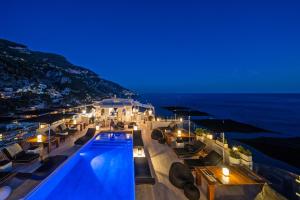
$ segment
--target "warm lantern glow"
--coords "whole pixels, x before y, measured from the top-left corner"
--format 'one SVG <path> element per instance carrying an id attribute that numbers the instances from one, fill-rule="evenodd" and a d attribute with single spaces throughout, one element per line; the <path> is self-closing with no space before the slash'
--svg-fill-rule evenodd
<path id="1" fill-rule="evenodd" d="M 149 115 L 152 115 L 152 110 L 150 109 L 149 111 Z"/>
<path id="2" fill-rule="evenodd" d="M 82 110 L 82 114 L 86 114 L 86 110 L 84 110 L 86 109 Z"/>
<path id="3" fill-rule="evenodd" d="M 100 130 L 100 126 L 99 125 L 95 125 L 97 126 L 95 127 L 98 132 Z"/>
<path id="4" fill-rule="evenodd" d="M 42 142 L 42 136 L 43 135 L 39 134 L 37 136 L 37 142 Z"/>
<path id="5" fill-rule="evenodd" d="M 237 151 L 239 149 L 237 147 L 233 146 L 232 149 L 233 151 Z"/>
<path id="6" fill-rule="evenodd" d="M 182 134 L 181 130 L 178 130 L 177 133 L 178 137 L 181 137 Z"/>
<path id="7" fill-rule="evenodd" d="M 230 170 L 228 168 L 224 167 L 223 166 L 222 171 L 223 175 L 227 177 L 230 175 Z"/>
<path id="8" fill-rule="evenodd" d="M 160 118 L 157 118 L 157 121 L 160 121 Z"/>
<path id="9" fill-rule="evenodd" d="M 133 130 L 136 131 L 138 130 L 138 127 L 137 126 L 133 126 Z"/>
<path id="10" fill-rule="evenodd" d="M 213 139 L 213 135 L 212 134 L 208 134 L 207 137 L 209 139 Z"/>
<path id="11" fill-rule="evenodd" d="M 182 120 L 184 119 L 180 118 L 180 122 L 184 121 Z"/>

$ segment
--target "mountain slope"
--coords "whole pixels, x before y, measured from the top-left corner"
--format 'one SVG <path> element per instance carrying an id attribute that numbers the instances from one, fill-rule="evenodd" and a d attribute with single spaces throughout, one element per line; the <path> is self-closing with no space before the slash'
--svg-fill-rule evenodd
<path id="1" fill-rule="evenodd" d="M 115 95 L 123 97 L 134 95 L 132 92 L 113 82 L 102 79 L 95 73 L 88 69 L 74 65 L 69 62 L 62 56 L 55 54 L 33 51 L 29 49 L 24 45 L 1 39 L 0 40 L 0 90 L 1 94 L 0 103 L 0 109 L 5 112 L 14 110 L 19 108 L 36 106 L 45 107 L 50 107 L 54 105 L 60 105 L 86 103 L 106 97 Z"/>

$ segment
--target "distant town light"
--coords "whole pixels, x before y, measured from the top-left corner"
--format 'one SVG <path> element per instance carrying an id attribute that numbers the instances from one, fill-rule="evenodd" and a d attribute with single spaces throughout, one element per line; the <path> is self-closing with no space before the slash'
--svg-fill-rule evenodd
<path id="1" fill-rule="evenodd" d="M 237 151 L 239 149 L 235 146 L 233 146 L 232 149 L 233 151 Z"/>

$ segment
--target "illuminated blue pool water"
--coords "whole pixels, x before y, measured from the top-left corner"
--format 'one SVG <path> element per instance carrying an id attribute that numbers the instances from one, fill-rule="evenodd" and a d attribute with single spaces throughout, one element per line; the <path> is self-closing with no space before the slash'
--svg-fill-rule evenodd
<path id="1" fill-rule="evenodd" d="M 52 200 L 85 199 L 91 200 L 96 199 L 108 199 L 112 200 L 119 199 L 133 200 L 135 198 L 134 191 L 134 168 L 133 161 L 132 140 L 131 135 L 122 133 L 113 134 L 107 133 L 102 133 L 87 144 L 73 156 L 68 160 L 50 176 L 46 179 L 32 192 L 25 199 L 36 200 L 41 200 L 43 199 Z"/>

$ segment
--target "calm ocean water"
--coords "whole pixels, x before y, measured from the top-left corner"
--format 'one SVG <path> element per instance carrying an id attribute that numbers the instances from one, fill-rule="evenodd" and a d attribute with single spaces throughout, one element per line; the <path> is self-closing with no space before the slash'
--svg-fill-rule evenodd
<path id="1" fill-rule="evenodd" d="M 157 107 L 157 113 L 161 115 L 166 115 L 169 113 L 159 108 L 161 106 L 176 105 L 189 107 L 197 109 L 201 111 L 207 112 L 213 115 L 217 118 L 227 118 L 257 126 L 263 128 L 279 132 L 281 136 L 300 136 L 300 94 L 143 94 L 143 98 L 150 103 Z"/>

